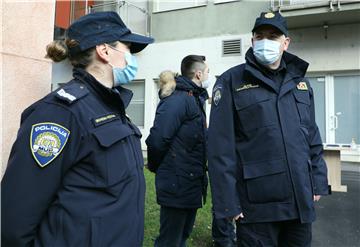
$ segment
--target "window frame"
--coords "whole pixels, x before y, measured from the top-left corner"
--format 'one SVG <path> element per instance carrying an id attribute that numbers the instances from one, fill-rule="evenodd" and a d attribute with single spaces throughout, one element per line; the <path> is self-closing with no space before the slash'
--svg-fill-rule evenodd
<path id="1" fill-rule="evenodd" d="M 140 128 L 144 128 L 145 126 L 145 110 L 146 94 L 145 89 L 146 91 L 146 80 L 144 79 L 135 79 L 128 84 L 122 86 L 125 88 L 132 91 L 135 95 L 134 90 L 127 88 L 127 86 L 131 87 L 133 85 L 138 83 L 142 83 L 143 85 L 143 99 L 141 100 L 135 99 L 137 100 L 131 99 L 131 100 L 126 110 L 126 114 L 129 115 L 131 120 L 133 121 L 133 118 L 128 111 L 130 105 L 143 105 L 142 110 L 142 119 L 143 119 L 141 124 L 133 122 L 136 126 Z"/>

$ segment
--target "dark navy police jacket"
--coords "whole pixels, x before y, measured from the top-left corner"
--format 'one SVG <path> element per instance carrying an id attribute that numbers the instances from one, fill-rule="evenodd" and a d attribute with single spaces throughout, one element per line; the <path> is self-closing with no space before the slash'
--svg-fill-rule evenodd
<path id="1" fill-rule="evenodd" d="M 206 119 L 203 104 L 207 96 L 206 90 L 199 87 L 193 82 L 185 77 L 180 76 L 176 78 L 176 90 L 166 97 L 162 97 L 157 109 L 154 124 L 146 141 L 148 148 L 148 165 L 155 167 L 156 173 L 156 185 L 157 201 L 159 205 L 178 208 L 200 208 L 202 205 L 202 197 L 206 195 L 207 180 L 206 169 Z"/>
<path id="2" fill-rule="evenodd" d="M 74 79 L 62 88 L 50 94 L 25 110 L 21 119 L 21 126 L 12 149 L 7 169 L 2 181 L 2 247 L 13 247 L 20 246 L 89 247 L 93 246 L 136 247 L 142 246 L 144 222 L 144 207 L 145 185 L 143 171 L 143 160 L 140 143 L 141 133 L 125 116 L 125 110 L 132 96 L 132 92 L 120 87 L 115 90 L 104 87 L 93 77 L 82 69 L 74 69 Z"/>
<path id="3" fill-rule="evenodd" d="M 306 62 L 289 53 L 285 52 L 282 58 L 286 65 L 286 73 L 281 87 L 264 75 L 263 71 L 256 62 L 251 47 L 246 55 L 246 63 L 232 68 L 221 75 L 214 86 L 209 131 L 209 171 L 214 209 L 217 218 L 233 217 L 243 212 L 244 217 L 239 223 L 262 222 L 270 222 L 294 219 L 299 219 L 303 222 L 312 222 L 315 218 L 313 195 L 325 195 L 329 193 L 327 177 L 327 168 L 322 156 L 323 148 L 318 128 L 315 122 L 313 91 L 308 81 L 304 77 L 308 66 Z"/>

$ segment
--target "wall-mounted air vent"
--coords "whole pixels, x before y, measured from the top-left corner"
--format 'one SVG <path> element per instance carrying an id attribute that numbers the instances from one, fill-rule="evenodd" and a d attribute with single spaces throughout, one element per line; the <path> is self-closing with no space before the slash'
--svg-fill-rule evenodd
<path id="1" fill-rule="evenodd" d="M 240 56 L 242 52 L 241 51 L 241 39 L 234 39 L 232 40 L 223 40 L 222 43 L 222 55 L 225 56 Z"/>

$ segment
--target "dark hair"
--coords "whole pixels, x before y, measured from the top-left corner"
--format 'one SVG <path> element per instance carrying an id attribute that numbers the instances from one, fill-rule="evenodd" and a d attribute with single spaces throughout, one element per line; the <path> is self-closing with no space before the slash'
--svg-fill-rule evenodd
<path id="1" fill-rule="evenodd" d="M 75 67 L 82 68 L 86 68 L 93 60 L 94 59 L 95 47 L 93 47 L 73 55 L 72 56 L 68 49 L 76 47 L 80 44 L 75 40 L 65 39 L 67 40 L 55 40 L 48 44 L 46 48 L 47 53 L 45 57 L 51 59 L 55 62 L 59 62 L 67 58 L 70 60 L 71 64 Z M 109 45 L 116 46 L 117 42 L 111 42 L 113 43 L 109 43 Z"/>
<path id="2" fill-rule="evenodd" d="M 206 59 L 205 56 L 197 55 L 189 55 L 184 58 L 183 59 L 181 63 L 181 74 L 186 77 L 190 79 L 193 79 L 197 70 L 202 70 L 202 71 L 206 68 L 205 63 L 204 63 Z"/>

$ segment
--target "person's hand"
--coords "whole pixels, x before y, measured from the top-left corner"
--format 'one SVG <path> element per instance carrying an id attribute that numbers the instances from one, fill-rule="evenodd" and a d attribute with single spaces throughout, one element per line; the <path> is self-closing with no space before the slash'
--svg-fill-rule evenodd
<path id="1" fill-rule="evenodd" d="M 241 214 L 235 216 L 233 219 L 236 221 L 240 219 L 240 218 L 244 218 L 244 217 L 243 213 L 239 213 Z"/>
<path id="2" fill-rule="evenodd" d="M 316 202 L 320 200 L 321 196 L 322 195 L 314 195 L 313 197 L 313 201 Z"/>

